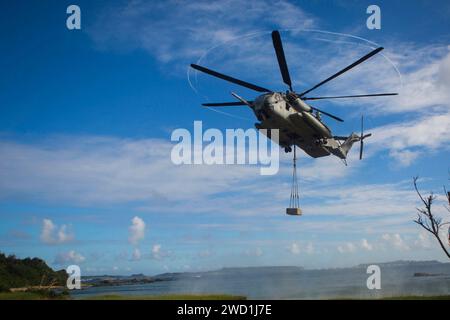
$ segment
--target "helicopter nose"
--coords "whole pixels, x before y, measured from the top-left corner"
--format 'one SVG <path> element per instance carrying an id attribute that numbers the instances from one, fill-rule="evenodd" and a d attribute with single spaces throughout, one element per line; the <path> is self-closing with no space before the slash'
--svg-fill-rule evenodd
<path id="1" fill-rule="evenodd" d="M 268 102 L 265 102 L 263 106 L 263 110 L 266 111 L 273 111 L 274 109 L 273 105 Z"/>
<path id="2" fill-rule="evenodd" d="M 264 102 L 264 109 L 266 109 L 273 110 L 274 100 L 273 98 L 269 97 L 267 97 Z"/>

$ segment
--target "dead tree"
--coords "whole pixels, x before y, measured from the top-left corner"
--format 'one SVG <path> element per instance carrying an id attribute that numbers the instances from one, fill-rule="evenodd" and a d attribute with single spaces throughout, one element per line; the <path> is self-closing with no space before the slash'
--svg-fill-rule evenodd
<path id="1" fill-rule="evenodd" d="M 424 206 L 423 208 L 417 208 L 418 212 L 418 218 L 413 221 L 432 234 L 436 239 L 448 258 L 450 259 L 450 255 L 449 251 L 446 247 L 439 235 L 440 231 L 445 225 L 449 225 L 449 222 L 445 223 L 442 222 L 442 218 L 435 216 L 432 211 L 432 204 L 436 198 L 433 192 L 424 198 L 420 192 L 418 188 L 417 183 L 418 177 L 414 177 L 414 187 L 418 195 Z M 447 192 L 444 187 L 445 194 L 450 205 L 450 192 Z M 450 207 L 445 208 L 450 212 Z"/>

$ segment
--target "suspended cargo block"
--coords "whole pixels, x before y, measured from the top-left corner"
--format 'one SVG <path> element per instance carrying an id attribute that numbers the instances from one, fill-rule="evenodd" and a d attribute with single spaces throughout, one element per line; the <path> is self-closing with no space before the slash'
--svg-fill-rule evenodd
<path id="1" fill-rule="evenodd" d="M 298 216 L 302 215 L 302 210 L 299 208 L 286 208 L 286 214 L 289 215 L 294 215 Z"/>

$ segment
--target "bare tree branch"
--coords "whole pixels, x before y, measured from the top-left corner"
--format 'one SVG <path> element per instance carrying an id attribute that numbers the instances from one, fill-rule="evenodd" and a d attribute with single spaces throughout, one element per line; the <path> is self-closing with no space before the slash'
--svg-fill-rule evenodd
<path id="1" fill-rule="evenodd" d="M 450 223 L 442 223 L 442 218 L 434 216 L 432 212 L 432 205 L 436 197 L 432 193 L 424 198 L 419 190 L 417 185 L 418 177 L 414 177 L 413 182 L 415 190 L 423 204 L 425 208 L 416 208 L 418 212 L 418 218 L 414 222 L 421 226 L 435 237 L 439 244 L 442 249 L 450 260 L 450 254 L 447 248 L 446 248 L 439 235 L 441 227 Z M 446 194 L 447 199 L 450 205 L 450 192 L 446 192 L 445 186 L 444 191 Z M 446 209 L 450 212 L 449 208 Z"/>

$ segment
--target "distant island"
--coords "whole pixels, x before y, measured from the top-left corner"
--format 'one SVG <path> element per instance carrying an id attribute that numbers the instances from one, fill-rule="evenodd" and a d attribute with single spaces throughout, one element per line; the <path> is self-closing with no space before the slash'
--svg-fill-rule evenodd
<path id="1" fill-rule="evenodd" d="M 394 261 L 381 263 L 370 263 L 360 264 L 355 267 L 362 268 L 366 268 L 370 265 L 376 264 L 377 265 L 381 267 L 385 266 L 386 267 L 404 266 L 406 265 L 425 266 L 430 265 L 443 264 L 443 262 L 440 262 L 436 260 L 427 260 L 423 261 L 409 260 L 398 260 Z"/>

